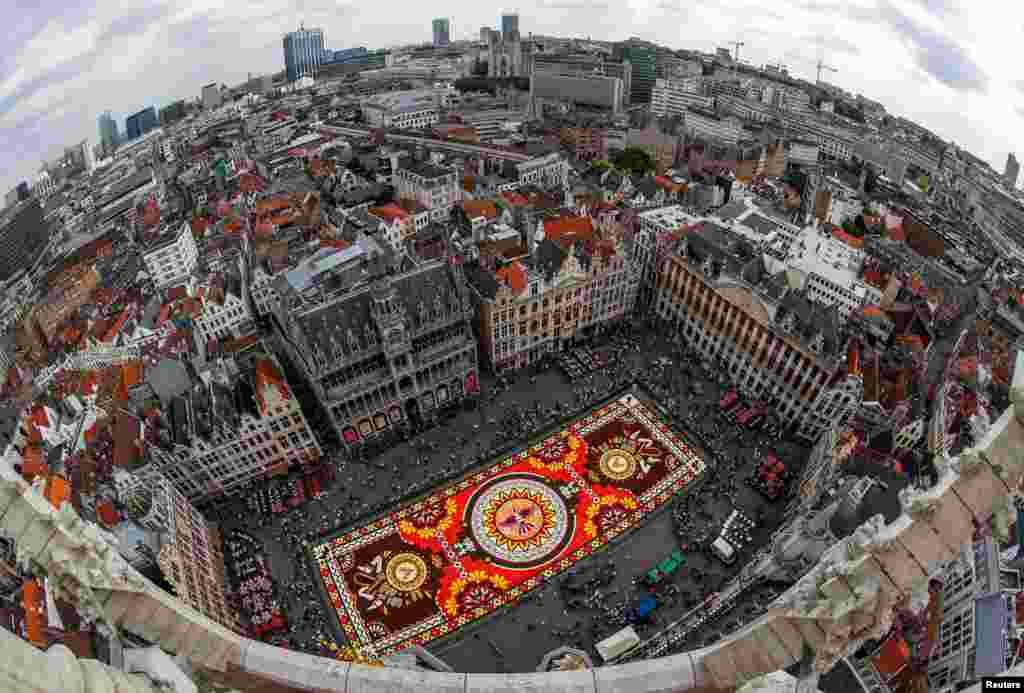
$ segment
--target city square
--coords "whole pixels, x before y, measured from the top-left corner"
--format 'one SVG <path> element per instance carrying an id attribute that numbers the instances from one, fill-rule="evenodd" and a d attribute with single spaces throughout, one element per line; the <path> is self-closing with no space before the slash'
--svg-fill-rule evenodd
<path id="1" fill-rule="evenodd" d="M 313 546 L 311 552 L 348 641 L 354 641 L 364 653 L 374 656 L 390 654 L 409 643 L 426 644 L 519 599 L 631 529 L 668 502 L 702 473 L 705 465 L 701 455 L 669 428 L 661 415 L 631 394 L 625 394 L 489 467 L 371 523 Z"/>
<path id="2" fill-rule="evenodd" d="M 759 519 L 751 544 L 740 549 L 738 564 L 729 567 L 708 552 L 689 547 L 672 512 L 679 504 L 670 499 L 630 528 L 627 540 L 610 542 L 505 606 L 426 640 L 425 648 L 458 671 L 530 671 L 547 653 L 568 643 L 593 654 L 595 643 L 619 629 L 622 615 L 649 591 L 641 586 L 647 572 L 680 549 L 688 564 L 659 586 L 660 604 L 652 619 L 634 625 L 641 637 L 649 637 L 690 612 L 729 581 L 756 548 L 766 542 L 783 516 L 783 504 L 770 503 L 743 483 L 768 449 L 784 457 L 796 474 L 808 454 L 804 445 L 733 426 L 720 415 L 718 402 L 729 386 L 709 367 L 677 368 L 691 359 L 660 330 L 636 325 L 630 337 L 595 340 L 593 349 L 615 357 L 610 365 L 574 378 L 554 366 L 502 376 L 483 375 L 478 406 L 461 409 L 434 427 L 378 452 L 340 456 L 337 477 L 319 497 L 279 515 L 255 516 L 240 510 L 244 504 L 237 501 L 219 515 L 227 534 L 241 527 L 263 546 L 266 562 L 288 615 L 288 633 L 270 636 L 270 642 L 317 651 L 321 637 L 340 644 L 362 644 L 342 627 L 339 610 L 323 585 L 321 571 L 302 546 L 315 547 L 359 530 L 465 481 L 575 425 L 634 388 L 648 416 L 661 423 L 708 466 L 674 497 L 690 500 L 708 529 L 718 527 L 736 509 Z M 598 588 L 583 592 L 586 603 L 565 593 L 566 576 L 588 577 L 610 570 L 614 573 Z M 396 561 L 392 574 L 419 577 L 419 561 Z M 609 455 L 604 466 L 611 472 L 630 466 Z M 432 603 L 424 598 L 416 608 Z"/>

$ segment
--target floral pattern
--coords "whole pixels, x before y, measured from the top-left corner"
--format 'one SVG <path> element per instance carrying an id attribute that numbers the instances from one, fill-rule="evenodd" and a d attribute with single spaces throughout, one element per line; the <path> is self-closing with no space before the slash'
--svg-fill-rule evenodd
<path id="1" fill-rule="evenodd" d="M 657 510 L 703 471 L 704 465 L 697 452 L 667 427 L 643 401 L 627 396 L 583 417 L 540 443 L 503 457 L 463 479 L 438 489 L 425 499 L 396 510 L 385 517 L 325 540 L 313 549 L 326 594 L 349 643 L 375 657 L 391 655 L 413 644 L 426 644 L 518 600 L 636 526 L 648 514 Z"/>

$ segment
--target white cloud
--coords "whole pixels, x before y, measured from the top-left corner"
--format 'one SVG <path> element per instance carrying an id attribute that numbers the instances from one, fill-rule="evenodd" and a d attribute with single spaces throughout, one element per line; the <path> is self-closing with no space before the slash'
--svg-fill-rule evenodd
<path id="1" fill-rule="evenodd" d="M 1008 151 L 1023 152 L 1024 91 L 1011 85 L 1020 78 L 1017 63 L 1008 57 L 1023 37 L 1024 4 L 943 2 L 937 10 L 915 0 L 780 0 L 766 5 L 755 0 L 712 0 L 703 4 L 680 0 L 525 0 L 518 5 L 522 33 L 587 36 L 600 40 L 622 40 L 634 34 L 676 48 L 711 50 L 735 40 L 745 41 L 740 57 L 759 64 L 782 61 L 797 75 L 813 80 L 818 57 L 839 69 L 828 80 L 882 102 L 893 112 L 913 119 L 999 165 Z M 45 117 L 48 126 L 34 131 L 40 152 L 87 137 L 96 139 L 96 115 L 106 109 L 128 114 L 153 102 L 197 95 L 202 83 L 214 81 L 235 84 L 250 73 L 282 70 L 281 35 L 301 23 L 323 27 L 330 49 L 362 45 L 374 48 L 430 39 L 430 21 L 441 9 L 425 3 L 399 4 L 328 0 L 256 0 L 252 3 L 230 3 L 225 0 L 130 0 L 113 4 L 95 1 L 95 7 L 82 7 L 86 21 L 74 25 L 52 16 L 34 24 L 18 17 L 17 41 L 24 41 L 30 26 L 46 25 L 26 42 L 7 46 L 6 74 L 0 73 L 0 101 L 42 78 L 40 87 L 0 116 L 0 168 L 11 181 L 31 175 L 39 156 L 26 150 L 14 126 Z M 497 27 L 503 6 L 479 1 L 448 0 L 442 13 L 453 17 L 456 37 L 476 36 L 481 26 Z M 939 70 L 946 49 L 954 49 L 974 62 L 985 79 L 984 92 L 965 94 L 926 75 Z M 77 62 L 89 71 L 49 84 L 45 77 L 57 68 L 65 75 Z M 138 19 L 136 26 L 109 37 L 102 33 L 126 18 Z M 975 74 L 953 71 L 945 77 L 954 85 Z M 894 24 L 893 6 L 906 21 Z"/>
<path id="2" fill-rule="evenodd" d="M 20 52 L 18 67 L 15 71 L 0 87 L 0 98 L 14 93 L 22 86 L 56 68 L 88 54 L 95 49 L 101 32 L 101 26 L 97 21 L 93 21 L 68 29 L 58 20 L 53 20 L 28 42 Z"/>

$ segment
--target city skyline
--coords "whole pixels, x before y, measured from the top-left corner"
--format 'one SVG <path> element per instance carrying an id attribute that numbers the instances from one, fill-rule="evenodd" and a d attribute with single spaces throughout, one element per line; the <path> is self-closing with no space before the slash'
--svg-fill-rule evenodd
<path id="1" fill-rule="evenodd" d="M 912 3 L 866 0 L 853 3 L 828 3 L 813 10 L 798 2 L 780 2 L 767 9 L 742 0 L 689 7 L 675 0 L 635 1 L 616 7 L 600 0 L 544 0 L 510 9 L 495 5 L 446 5 L 442 12 L 463 27 L 500 27 L 501 14 L 518 13 L 523 33 L 622 40 L 634 35 L 671 47 L 711 51 L 736 39 L 745 42 L 740 58 L 755 64 L 784 62 L 795 76 L 811 79 L 819 57 L 839 69 L 830 81 L 883 103 L 894 114 L 906 116 L 983 158 L 1000 171 L 1008 152 L 1021 150 L 1014 136 L 1024 123 L 1024 80 L 1019 80 L 999 48 L 1018 38 L 1023 22 L 1011 20 L 1016 8 L 973 8 L 969 16 L 957 3 Z M 33 178 L 41 163 L 85 136 L 96 142 L 96 117 L 106 109 L 118 114 L 132 113 L 145 105 L 197 97 L 202 85 L 212 81 L 239 84 L 248 75 L 282 71 L 281 37 L 301 24 L 323 28 L 327 46 L 335 50 L 354 45 L 379 46 L 430 42 L 430 26 L 439 8 L 405 12 L 399 25 L 388 8 L 312 0 L 295 6 L 272 0 L 238 13 L 221 0 L 133 0 L 129 5 L 85 7 L 57 18 L 33 7 L 15 8 L 19 20 L 11 30 L 12 48 L 0 62 L 0 143 L 4 153 L 2 187 Z M 140 74 L 149 93 L 139 94 Z"/>

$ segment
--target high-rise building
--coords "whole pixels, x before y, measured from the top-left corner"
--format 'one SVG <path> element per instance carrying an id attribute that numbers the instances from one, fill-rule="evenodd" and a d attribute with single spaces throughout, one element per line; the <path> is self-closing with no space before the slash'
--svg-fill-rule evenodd
<path id="1" fill-rule="evenodd" d="M 83 140 L 78 146 L 83 164 L 87 172 L 91 173 L 96 167 L 96 162 L 92 147 L 88 140 Z"/>
<path id="2" fill-rule="evenodd" d="M 214 109 L 220 106 L 222 101 L 220 86 L 216 83 L 211 83 L 203 86 L 201 94 L 202 103 L 204 109 Z"/>
<path id="3" fill-rule="evenodd" d="M 158 127 L 158 122 L 156 112 L 154 107 L 150 106 L 130 116 L 126 120 L 126 140 L 130 141 L 135 139 Z"/>
<path id="4" fill-rule="evenodd" d="M 1008 155 L 1003 178 L 1007 186 L 1015 189 L 1020 169 L 1020 165 L 1014 154 L 1010 153 Z"/>
<path id="5" fill-rule="evenodd" d="M 518 14 L 503 14 L 501 17 L 502 38 L 506 41 L 513 41 L 519 39 L 519 18 Z"/>
<path id="6" fill-rule="evenodd" d="M 438 18 L 433 20 L 432 24 L 433 34 L 433 45 L 436 47 L 442 47 L 450 45 L 450 20 L 447 18 Z"/>
<path id="7" fill-rule="evenodd" d="M 287 81 L 292 82 L 304 76 L 315 77 L 317 70 L 326 59 L 323 33 L 322 29 L 306 29 L 301 25 L 299 30 L 285 34 L 283 41 L 283 46 Z"/>
<path id="8" fill-rule="evenodd" d="M 184 118 L 186 114 L 186 108 L 184 100 L 180 100 L 161 109 L 159 116 L 161 124 L 167 126 Z"/>
<path id="9" fill-rule="evenodd" d="M 656 52 L 654 46 L 627 43 L 616 46 L 616 52 L 624 62 L 629 62 L 631 66 L 631 80 L 630 103 L 635 104 L 645 104 L 650 103 L 653 89 L 657 76 Z"/>
<path id="10" fill-rule="evenodd" d="M 109 110 L 101 114 L 98 119 L 99 133 L 100 143 L 105 155 L 109 156 L 114 150 L 118 143 L 118 128 L 117 124 Z"/>

